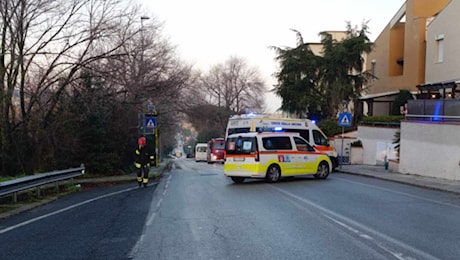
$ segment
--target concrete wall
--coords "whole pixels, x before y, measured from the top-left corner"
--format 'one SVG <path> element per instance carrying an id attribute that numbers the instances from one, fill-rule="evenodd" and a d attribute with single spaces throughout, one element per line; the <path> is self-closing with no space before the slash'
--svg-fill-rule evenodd
<path id="1" fill-rule="evenodd" d="M 401 122 L 401 144 L 399 170 L 400 173 L 411 174 L 454 180 L 460 180 L 460 124 L 450 123 L 438 123 L 418 121 L 417 122 L 409 121 Z"/>
<path id="2" fill-rule="evenodd" d="M 363 164 L 372 165 L 384 165 L 385 157 L 386 155 L 388 159 L 397 159 L 396 153 L 393 142 L 394 136 L 397 131 L 399 131 L 399 128 L 382 127 L 364 126 L 358 126 L 358 134 L 357 139 L 361 140 L 363 145 Z"/>

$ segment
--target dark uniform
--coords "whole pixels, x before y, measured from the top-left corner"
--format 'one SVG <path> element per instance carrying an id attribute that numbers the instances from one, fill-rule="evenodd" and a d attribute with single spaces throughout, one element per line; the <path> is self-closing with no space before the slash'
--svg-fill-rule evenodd
<path id="1" fill-rule="evenodd" d="M 137 175 L 137 180 L 140 187 L 143 183 L 144 187 L 146 187 L 148 183 L 149 179 L 148 179 L 150 163 L 154 162 L 154 156 L 151 150 L 146 146 L 146 142 L 145 138 L 141 137 L 138 141 L 138 146 L 135 152 L 135 166 L 138 170 Z"/>

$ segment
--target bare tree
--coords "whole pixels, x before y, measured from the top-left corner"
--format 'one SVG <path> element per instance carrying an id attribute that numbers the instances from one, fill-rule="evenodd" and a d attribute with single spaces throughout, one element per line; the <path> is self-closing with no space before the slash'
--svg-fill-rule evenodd
<path id="1" fill-rule="evenodd" d="M 118 52 L 125 43 L 140 32 L 131 29 L 137 20 L 136 8 L 126 9 L 125 1 L 83 0 L 19 0 L 17 1 L 1 1 L 0 6 L 1 25 L 0 52 L 0 94 L 1 152 L 2 172 L 8 172 L 6 163 L 15 159 L 16 171 L 19 165 L 21 171 L 26 172 L 32 170 L 24 168 L 29 156 L 44 157 L 45 155 L 35 155 L 34 141 L 52 140 L 46 130 L 64 94 L 74 92 L 72 83 L 79 79 L 82 70 L 88 69 L 96 61 L 111 59 L 122 54 Z M 24 153 L 24 144 L 29 147 L 29 151 Z M 123 29 L 123 37 L 118 37 Z M 51 142 L 50 146 L 56 146 Z M 48 152 L 54 152 L 50 148 Z"/>
<path id="2" fill-rule="evenodd" d="M 263 110 L 264 104 L 264 94 L 266 91 L 264 83 L 260 76 L 259 72 L 254 68 L 250 68 L 244 59 L 236 57 L 231 57 L 223 64 L 219 64 L 213 67 L 205 76 L 201 77 L 202 88 L 210 104 L 224 107 L 237 113 L 243 112 L 247 110 L 251 110 L 259 112 Z"/>

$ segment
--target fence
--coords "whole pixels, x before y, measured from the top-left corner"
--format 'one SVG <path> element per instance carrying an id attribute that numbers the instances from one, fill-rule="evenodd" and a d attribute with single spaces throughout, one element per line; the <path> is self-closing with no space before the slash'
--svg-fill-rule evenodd
<path id="1" fill-rule="evenodd" d="M 422 99 L 418 100 L 408 100 L 408 110 L 406 116 L 406 120 L 413 120 L 436 121 L 453 121 L 460 122 L 460 99 Z"/>
<path id="2" fill-rule="evenodd" d="M 0 197 L 8 195 L 13 194 L 13 200 L 16 204 L 17 200 L 17 194 L 18 192 L 34 188 L 38 189 L 37 190 L 37 196 L 40 196 L 40 187 L 47 184 L 54 183 L 56 184 L 56 188 L 59 189 L 59 182 L 65 180 L 80 176 L 84 174 L 85 168 L 83 164 L 80 167 L 63 170 L 54 171 L 45 173 L 36 174 L 4 182 L 0 182 Z"/>

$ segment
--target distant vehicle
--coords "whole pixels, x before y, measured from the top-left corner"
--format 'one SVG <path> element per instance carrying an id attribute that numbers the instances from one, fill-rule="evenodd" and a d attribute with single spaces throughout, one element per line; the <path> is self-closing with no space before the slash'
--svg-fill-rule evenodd
<path id="1" fill-rule="evenodd" d="M 316 149 L 297 133 L 270 133 L 266 132 L 262 133 L 253 132 L 251 133 L 241 133 L 228 136 L 226 140 L 226 158 L 224 166 L 224 174 L 232 179 L 235 183 L 241 183 L 247 178 L 254 178 L 265 179 L 266 182 L 276 182 L 283 177 L 293 176 L 312 175 L 316 178 L 323 179 L 327 178 L 332 169 L 332 163 L 329 157 L 324 153 Z"/>
<path id="2" fill-rule="evenodd" d="M 208 164 L 219 162 L 220 163 L 224 163 L 225 143 L 225 139 L 223 138 L 214 138 L 209 141 L 208 140 L 207 160 Z"/>
<path id="3" fill-rule="evenodd" d="M 280 118 L 271 117 L 266 115 L 252 114 L 243 114 L 241 115 L 232 115 L 229 119 L 226 131 L 226 139 L 229 135 L 237 133 L 260 132 L 296 132 L 318 150 L 327 154 L 330 158 L 333 164 L 333 169 L 339 166 L 338 154 L 334 147 L 329 142 L 328 138 L 314 122 L 308 119 Z"/>
<path id="4" fill-rule="evenodd" d="M 207 156 L 208 144 L 206 143 L 197 143 L 195 147 L 195 160 L 196 162 L 207 161 Z"/>

